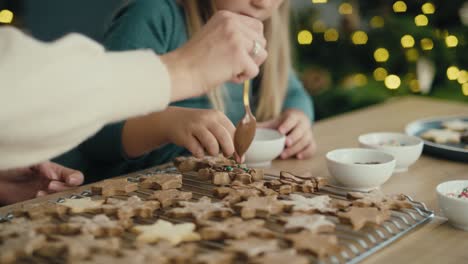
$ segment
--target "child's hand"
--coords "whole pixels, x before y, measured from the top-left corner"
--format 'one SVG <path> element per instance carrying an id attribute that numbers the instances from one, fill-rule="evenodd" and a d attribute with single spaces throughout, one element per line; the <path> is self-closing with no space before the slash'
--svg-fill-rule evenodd
<path id="1" fill-rule="evenodd" d="M 258 124 L 258 127 L 277 129 L 282 134 L 286 135 L 286 147 L 280 155 L 281 159 L 286 159 L 293 156 L 299 159 L 306 159 L 311 158 L 316 151 L 316 143 L 311 128 L 311 123 L 308 117 L 301 111 L 293 109 L 290 109 L 283 112 L 281 116 L 275 119 L 264 122 Z"/>
<path id="2" fill-rule="evenodd" d="M 177 107 L 170 107 L 165 111 L 165 122 L 161 123 L 166 126 L 166 136 L 170 142 L 188 149 L 195 157 L 203 157 L 205 150 L 210 156 L 218 155 L 220 151 L 227 157 L 233 155 L 234 151 L 233 137 L 235 128 L 231 121 L 220 111 L 208 109 L 193 109 Z"/>
<path id="3" fill-rule="evenodd" d="M 62 191 L 76 187 L 83 183 L 84 177 L 81 172 L 67 168 L 55 163 L 49 162 L 43 162 L 41 164 L 29 167 L 0 171 L 0 203 L 5 204 L 14 203 L 40 196 L 48 194 Z"/>

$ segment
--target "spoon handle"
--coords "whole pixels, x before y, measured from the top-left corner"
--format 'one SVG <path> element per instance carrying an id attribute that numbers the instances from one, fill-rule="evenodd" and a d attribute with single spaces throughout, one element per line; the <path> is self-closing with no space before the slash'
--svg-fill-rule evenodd
<path id="1" fill-rule="evenodd" d="M 243 86 L 243 100 L 245 108 L 250 108 L 249 99 L 250 80 L 245 80 Z"/>

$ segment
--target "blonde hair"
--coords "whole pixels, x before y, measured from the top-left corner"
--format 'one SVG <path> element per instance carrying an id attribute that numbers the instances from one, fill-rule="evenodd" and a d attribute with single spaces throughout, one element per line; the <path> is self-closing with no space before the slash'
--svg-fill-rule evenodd
<path id="1" fill-rule="evenodd" d="M 290 47 L 289 38 L 289 1 L 285 0 L 279 8 L 274 11 L 271 17 L 264 22 L 264 33 L 267 40 L 267 49 L 269 56 L 261 68 L 259 98 L 255 114 L 258 121 L 264 121 L 278 116 L 281 112 L 287 88 L 288 74 L 291 67 Z M 199 30 L 214 13 L 216 9 L 213 0 L 180 0 L 179 2 L 183 5 L 186 15 L 188 31 L 191 36 Z M 223 86 L 208 93 L 208 97 L 213 107 L 221 111 L 225 110 Z"/>

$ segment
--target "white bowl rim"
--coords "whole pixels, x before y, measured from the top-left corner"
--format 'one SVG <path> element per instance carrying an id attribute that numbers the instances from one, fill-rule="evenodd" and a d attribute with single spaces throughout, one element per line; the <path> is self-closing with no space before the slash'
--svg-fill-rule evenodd
<path id="1" fill-rule="evenodd" d="M 416 147 L 421 146 L 425 143 L 424 142 L 421 138 L 403 133 L 395 132 L 371 132 L 373 133 L 368 133 L 360 135 L 358 138 L 359 143 L 369 146 L 377 147 L 382 148 L 395 149 L 412 148 Z M 388 145 L 382 146 L 374 144 L 371 144 L 364 142 L 363 138 L 366 137 L 373 135 L 382 135 L 385 134 L 399 136 L 405 137 L 414 140 L 418 142 L 418 143 L 406 145 L 404 146 L 396 146 Z"/>
<path id="2" fill-rule="evenodd" d="M 455 201 L 467 204 L 468 206 L 468 200 L 456 198 L 457 197 L 453 197 L 446 195 L 448 194 L 443 193 L 439 190 L 443 184 L 444 185 L 450 183 L 460 182 L 464 182 L 467 184 L 464 186 L 468 186 L 468 180 L 449 180 L 451 181 L 447 181 L 439 183 L 436 187 L 436 192 L 440 195 L 447 198 L 452 200 Z"/>
<path id="3" fill-rule="evenodd" d="M 273 132 L 277 134 L 278 136 L 277 138 L 271 139 L 264 139 L 258 140 L 260 139 L 255 139 L 255 136 L 254 139 L 252 142 L 267 142 L 280 141 L 284 139 L 285 139 L 285 135 L 281 134 L 278 130 L 269 128 L 256 128 L 256 131 L 264 131 Z"/>
<path id="4" fill-rule="evenodd" d="M 396 161 L 394 156 L 384 152 L 376 149 L 358 148 L 340 148 L 342 149 L 337 149 L 329 151 L 326 155 L 326 159 L 330 161 L 345 165 L 359 167 L 370 167 L 385 166 L 392 163 L 395 163 Z M 334 152 L 341 152 L 344 151 L 355 151 L 370 152 L 377 153 L 391 159 L 389 161 L 380 163 L 381 164 L 361 164 L 349 163 L 334 159 L 333 159 L 329 156 Z"/>

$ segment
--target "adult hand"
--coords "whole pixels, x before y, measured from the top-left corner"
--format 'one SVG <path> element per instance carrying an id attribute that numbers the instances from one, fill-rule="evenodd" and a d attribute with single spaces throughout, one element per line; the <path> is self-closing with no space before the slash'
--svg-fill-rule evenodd
<path id="1" fill-rule="evenodd" d="M 293 156 L 299 159 L 306 159 L 311 158 L 316 151 L 317 147 L 311 128 L 311 123 L 309 118 L 301 111 L 293 109 L 289 109 L 282 113 L 281 117 L 264 122 L 258 124 L 258 127 L 277 129 L 281 134 L 286 135 L 286 146 L 280 156 L 281 159 L 286 159 Z"/>
<path id="2" fill-rule="evenodd" d="M 67 168 L 58 164 L 51 162 L 44 162 L 34 166 L 0 171 L 0 204 L 10 204 L 48 194 L 62 191 L 77 187 L 83 183 L 84 177 L 81 172 Z"/>
<path id="3" fill-rule="evenodd" d="M 226 11 L 219 11 L 212 17 L 202 29 L 198 32 L 182 47 L 161 57 L 167 66 L 171 76 L 173 90 L 172 101 L 179 100 L 189 97 L 201 95 L 227 81 L 239 83 L 255 77 L 259 72 L 259 67 L 267 58 L 266 45 L 266 40 L 263 34 L 263 25 L 261 21 L 250 17 Z"/>

